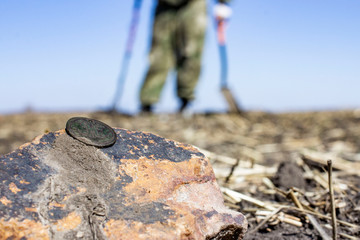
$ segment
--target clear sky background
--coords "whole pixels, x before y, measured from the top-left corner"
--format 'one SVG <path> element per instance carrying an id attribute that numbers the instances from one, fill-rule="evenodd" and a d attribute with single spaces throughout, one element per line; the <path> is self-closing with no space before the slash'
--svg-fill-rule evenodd
<path id="1" fill-rule="evenodd" d="M 233 93 L 246 110 L 282 111 L 331 110 L 360 107 L 360 0 L 234 0 L 232 4 L 233 15 L 228 27 L 229 84 Z M 130 23 L 133 0 L 63 0 L 59 1 L 47 0 L 0 0 L 0 113 L 20 112 L 27 108 L 39 111 L 61 111 L 98 110 L 112 105 Z M 138 92 L 146 71 L 153 12 L 156 0 L 144 0 L 134 48 L 123 96 L 118 105 L 122 111 L 135 112 L 139 109 Z M 202 74 L 196 90 L 196 99 L 190 108 L 195 111 L 214 110 L 225 111 L 226 103 L 219 89 L 220 64 L 213 25 L 210 14 L 204 54 Z M 178 108 L 178 103 L 175 94 L 174 74 L 170 74 L 160 102 L 156 107 L 157 112 L 173 112 Z M 214 2 L 208 0 L 210 13 Z"/>

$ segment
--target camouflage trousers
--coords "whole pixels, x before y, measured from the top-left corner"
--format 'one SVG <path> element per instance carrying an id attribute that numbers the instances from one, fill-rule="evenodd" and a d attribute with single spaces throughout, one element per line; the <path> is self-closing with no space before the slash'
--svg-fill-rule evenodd
<path id="1" fill-rule="evenodd" d="M 207 21 L 206 4 L 206 0 L 193 0 L 178 9 L 161 4 L 157 5 L 153 27 L 152 44 L 149 56 L 149 66 L 148 71 L 140 92 L 140 97 L 142 105 L 151 105 L 158 102 L 163 87 L 170 70 L 175 68 L 177 75 L 177 94 L 179 98 L 188 100 L 190 101 L 194 99 L 194 90 L 197 84 L 200 73 L 202 52 Z"/>

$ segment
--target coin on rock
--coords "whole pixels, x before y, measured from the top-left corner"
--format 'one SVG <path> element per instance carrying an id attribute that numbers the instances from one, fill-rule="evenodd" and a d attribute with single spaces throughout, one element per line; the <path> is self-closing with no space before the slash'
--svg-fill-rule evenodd
<path id="1" fill-rule="evenodd" d="M 75 117 L 68 120 L 66 124 L 66 131 L 69 135 L 78 140 L 88 145 L 99 147 L 107 147 L 113 145 L 116 141 L 116 134 L 114 130 L 109 126 L 104 123 L 97 120 L 81 117 Z"/>

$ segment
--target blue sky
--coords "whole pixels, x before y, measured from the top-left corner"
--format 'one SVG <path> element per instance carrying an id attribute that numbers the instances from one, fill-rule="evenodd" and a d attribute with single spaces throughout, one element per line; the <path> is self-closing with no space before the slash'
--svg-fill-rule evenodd
<path id="1" fill-rule="evenodd" d="M 233 93 L 244 108 L 248 110 L 283 111 L 298 111 L 358 108 L 360 104 L 359 90 L 360 86 L 360 23 L 360 0 L 242 0 L 234 0 L 231 5 L 233 9 L 233 15 L 227 31 L 229 66 L 229 84 Z M 60 1 L 42 0 L 33 1 L 23 0 L 0 0 L 0 113 L 18 112 L 30 107 L 38 111 L 63 111 L 96 110 L 110 106 L 113 100 L 131 17 L 132 1 L 108 0 L 104 1 L 90 0 L 64 0 Z M 147 68 L 147 56 L 151 31 L 152 17 L 155 1 L 151 0 L 143 0 L 139 26 L 123 96 L 118 105 L 122 111 L 135 112 L 139 109 L 138 92 Z M 196 98 L 191 107 L 194 111 L 213 110 L 226 110 L 226 103 L 219 89 L 220 64 L 213 25 L 209 14 L 202 73 L 196 91 Z M 178 106 L 174 88 L 174 74 L 171 73 L 156 109 L 159 112 L 174 112 Z M 207 1 L 211 12 L 213 1 Z"/>

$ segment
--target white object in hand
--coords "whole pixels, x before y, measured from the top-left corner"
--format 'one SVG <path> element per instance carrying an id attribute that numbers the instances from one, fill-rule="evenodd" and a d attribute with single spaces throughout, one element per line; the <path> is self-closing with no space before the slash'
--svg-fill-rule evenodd
<path id="1" fill-rule="evenodd" d="M 232 15 L 232 10 L 227 4 L 219 3 L 214 6 L 214 14 L 216 18 L 227 19 Z"/>

